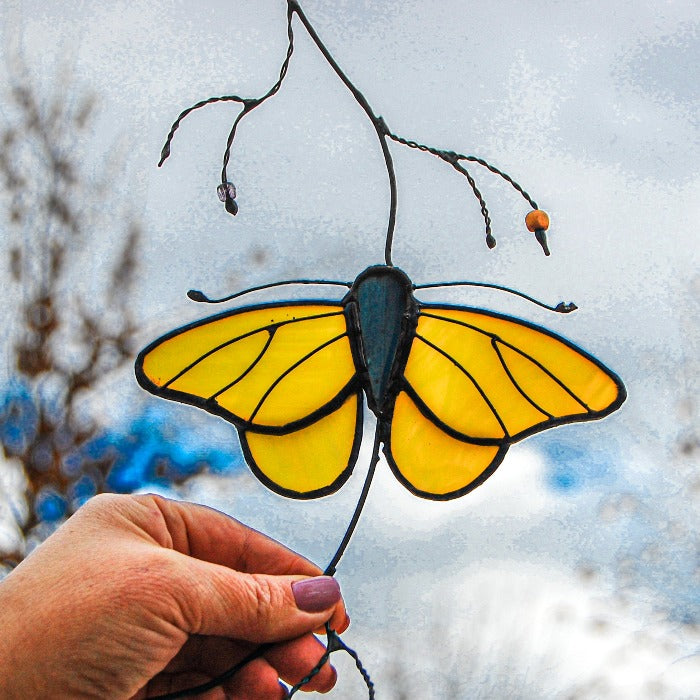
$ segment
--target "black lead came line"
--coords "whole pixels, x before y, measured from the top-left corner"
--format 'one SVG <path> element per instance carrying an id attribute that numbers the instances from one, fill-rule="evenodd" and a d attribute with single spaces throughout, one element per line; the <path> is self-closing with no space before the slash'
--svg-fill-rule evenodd
<path id="1" fill-rule="evenodd" d="M 521 350 L 498 335 L 487 331 L 469 323 L 452 318 L 424 312 L 422 312 L 423 316 L 465 327 L 488 337 L 498 342 L 521 355 L 534 364 L 551 379 L 590 414 L 594 413 L 588 405 L 570 389 L 554 374 L 535 358 Z M 580 353 L 579 349 L 567 342 L 562 338 L 550 333 L 546 333 L 549 337 Z M 524 328 L 532 327 L 525 323 Z"/>
<path id="2" fill-rule="evenodd" d="M 257 366 L 269 348 L 274 338 L 275 332 L 274 330 L 272 331 L 268 331 L 268 337 L 263 347 L 250 365 L 235 379 L 225 385 L 209 397 L 207 401 L 215 401 L 218 405 L 218 397 L 235 386 L 248 376 Z"/>
<path id="3" fill-rule="evenodd" d="M 415 337 L 439 354 L 443 356 L 460 370 L 472 383 L 498 422 L 504 434 L 504 440 L 508 441 L 511 437 L 505 424 L 495 407 L 484 390 L 471 373 L 453 356 L 420 334 L 416 333 Z M 472 436 L 461 434 L 468 438 Z"/>
<path id="4" fill-rule="evenodd" d="M 344 338 L 348 337 L 347 331 L 329 339 L 316 347 L 295 362 L 281 373 L 267 389 L 259 400 L 248 421 L 253 422 L 268 397 L 287 376 L 317 354 L 324 351 L 333 344 Z"/>
<path id="5" fill-rule="evenodd" d="M 556 416 L 537 404 L 520 385 L 514 376 L 499 347 L 500 339 L 494 337 L 491 341 L 491 345 L 501 365 L 509 380 L 524 399 L 538 412 L 546 417 L 548 421 L 554 420 Z M 519 353 L 527 359 L 532 359 L 522 353 Z M 545 422 L 540 420 L 540 423 Z"/>
<path id="6" fill-rule="evenodd" d="M 204 353 L 191 362 L 165 383 L 161 388 L 167 388 L 178 379 L 209 357 L 219 351 L 235 343 L 253 336 L 259 333 L 267 332 L 273 335 L 282 327 L 294 323 L 342 315 L 343 311 L 342 310 L 308 316 L 302 316 L 275 322 L 253 329 L 233 338 L 230 338 Z M 236 311 L 232 314 L 220 316 L 220 320 L 224 321 L 235 315 Z M 195 328 L 203 322 L 197 322 L 191 327 Z M 279 306 L 285 306 L 286 304 L 276 305 Z M 205 318 L 204 324 L 208 322 Z M 274 305 L 269 308 L 276 308 Z M 262 305 L 261 309 L 266 308 Z M 168 342 L 169 339 L 163 342 Z"/>

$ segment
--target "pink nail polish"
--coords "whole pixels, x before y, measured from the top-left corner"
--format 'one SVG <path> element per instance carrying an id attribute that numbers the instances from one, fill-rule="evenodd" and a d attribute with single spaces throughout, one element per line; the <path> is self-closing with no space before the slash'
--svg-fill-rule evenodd
<path id="1" fill-rule="evenodd" d="M 308 612 L 320 612 L 331 608 L 341 597 L 340 588 L 337 582 L 334 578 L 327 576 L 319 576 L 292 583 L 292 590 L 297 607 L 301 610 Z"/>

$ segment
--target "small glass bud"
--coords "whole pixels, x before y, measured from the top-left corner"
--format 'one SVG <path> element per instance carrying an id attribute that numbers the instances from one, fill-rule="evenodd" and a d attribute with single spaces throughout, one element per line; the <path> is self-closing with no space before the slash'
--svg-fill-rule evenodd
<path id="1" fill-rule="evenodd" d="M 217 188 L 217 196 L 221 202 L 226 202 L 227 199 L 231 199 L 231 200 L 236 198 L 236 189 L 234 184 L 230 182 L 220 184 Z"/>
<path id="2" fill-rule="evenodd" d="M 550 255 L 550 251 L 548 247 L 547 237 L 544 229 L 538 229 L 534 231 L 536 240 L 539 242 L 542 248 L 545 255 L 548 256 Z"/>
<path id="3" fill-rule="evenodd" d="M 234 216 L 238 213 L 239 209 L 237 204 L 234 199 L 228 198 L 230 199 L 226 199 L 225 206 L 226 211 Z"/>

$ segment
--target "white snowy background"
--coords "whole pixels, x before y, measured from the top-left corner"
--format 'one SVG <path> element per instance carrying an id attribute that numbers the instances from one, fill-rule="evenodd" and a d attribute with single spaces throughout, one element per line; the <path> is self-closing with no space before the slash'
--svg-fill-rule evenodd
<path id="1" fill-rule="evenodd" d="M 477 203 L 463 178 L 434 157 L 392 145 L 400 195 L 393 261 L 418 283 L 462 279 L 503 283 L 550 302 L 575 300 L 581 310 L 563 318 L 504 295 L 464 289 L 426 292 L 421 299 L 482 305 L 528 318 L 572 339 L 614 369 L 624 379 L 630 395 L 622 410 L 600 423 L 567 426 L 514 446 L 498 471 L 478 490 L 451 503 L 434 503 L 415 498 L 398 485 L 382 462 L 357 532 L 337 572 L 354 623 L 344 637 L 360 654 L 377 684 L 379 698 L 700 698 L 700 576 L 697 532 L 700 492 L 697 453 L 682 450 L 696 432 L 700 279 L 698 275 L 700 19 L 696 2 L 686 1 L 437 1 L 305 0 L 301 5 L 338 62 L 394 132 L 423 143 L 481 156 L 510 173 L 552 217 L 548 259 L 522 223 L 529 207 L 508 185 L 477 165 L 470 168 L 490 207 L 498 247 L 487 250 Z M 101 109 L 89 142 L 75 144 L 87 168 L 99 166 L 107 153 L 123 173 L 101 206 L 118 214 L 126 204 L 143 222 L 146 234 L 134 301 L 142 343 L 208 312 L 184 298 L 190 287 L 217 296 L 248 286 L 299 276 L 351 280 L 367 265 L 382 262 L 389 196 L 381 151 L 371 124 L 296 21 L 296 51 L 280 94 L 243 119 L 228 170 L 238 188 L 240 213 L 234 220 L 215 198 L 225 140 L 238 106 L 213 105 L 184 120 L 163 169 L 155 168 L 169 125 L 183 108 L 211 95 L 261 96 L 275 81 L 287 47 L 284 0 L 117 0 L 111 3 L 5 0 L 0 5 L 2 72 L 20 55 L 38 92 L 49 96 L 67 70 L 72 90 L 95 92 Z M 268 492 L 247 472 L 228 480 L 200 477 L 187 497 L 215 506 L 280 539 L 325 566 L 344 531 L 363 481 L 370 445 L 365 444 L 354 476 L 338 494 L 315 502 L 293 503 Z M 128 370 L 109 379 L 103 419 L 117 422 L 145 398 Z M 89 298 L 121 229 L 116 225 L 96 235 L 75 290 Z M 337 698 L 361 698 L 364 687 L 349 661 L 335 657 L 340 671 Z M 210 439 L 236 442 L 235 430 L 216 425 Z M 196 410 L 173 408 L 186 424 Z M 201 429 L 219 421 L 205 416 Z"/>

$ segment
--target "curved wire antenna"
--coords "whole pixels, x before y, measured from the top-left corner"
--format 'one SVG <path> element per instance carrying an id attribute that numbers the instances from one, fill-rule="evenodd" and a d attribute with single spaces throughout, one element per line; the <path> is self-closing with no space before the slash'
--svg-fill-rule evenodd
<path id="1" fill-rule="evenodd" d="M 348 288 L 352 286 L 352 282 L 347 282 L 327 280 L 299 279 L 295 279 L 265 284 L 252 287 L 220 298 L 212 299 L 199 290 L 188 290 L 187 297 L 193 301 L 212 304 L 223 303 L 251 293 L 267 289 L 288 285 L 319 285 L 340 286 Z"/>
<path id="2" fill-rule="evenodd" d="M 573 302 L 560 302 L 555 306 L 547 304 L 517 290 L 497 284 L 489 283 L 466 281 L 455 281 L 453 282 L 445 282 L 431 283 L 419 285 L 413 285 L 414 290 L 438 288 L 464 286 L 476 287 L 493 289 L 509 293 L 524 299 L 541 307 L 550 311 L 566 314 L 577 310 L 578 306 Z"/>

